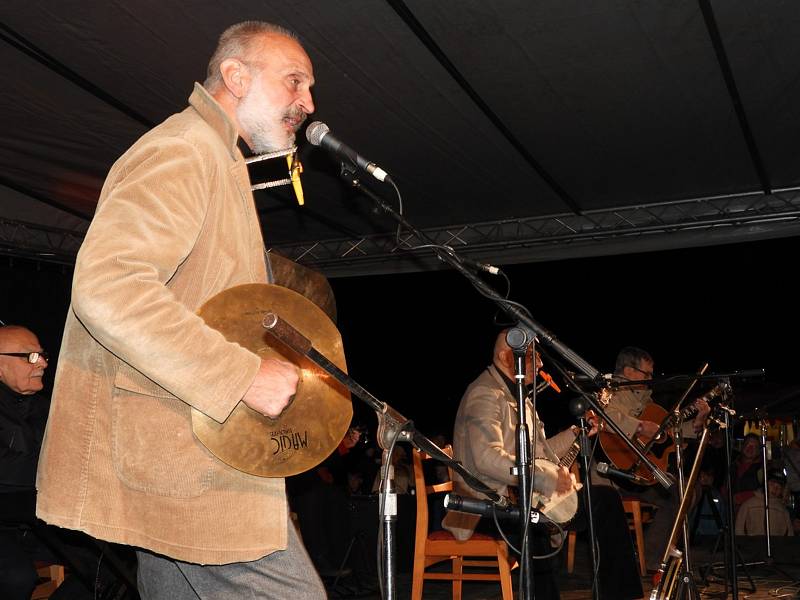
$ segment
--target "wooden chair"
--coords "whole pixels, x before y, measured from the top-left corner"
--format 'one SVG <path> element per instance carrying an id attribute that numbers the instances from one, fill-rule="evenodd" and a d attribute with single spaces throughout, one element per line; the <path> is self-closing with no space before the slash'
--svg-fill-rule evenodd
<path id="1" fill-rule="evenodd" d="M 46 580 L 41 583 L 37 584 L 32 593 L 31 600 L 39 600 L 49 598 L 63 582 L 65 578 L 65 570 L 63 565 L 42 563 L 37 562 L 36 567 L 38 577 Z"/>
<path id="2" fill-rule="evenodd" d="M 654 506 L 634 498 L 627 498 L 623 497 L 622 502 L 628 521 L 629 529 L 634 532 L 634 542 L 639 564 L 640 574 L 643 577 L 646 573 L 645 550 L 644 542 L 643 525 L 652 519 L 652 512 Z M 568 536 L 567 561 L 567 571 L 571 574 L 574 569 L 576 535 L 576 531 L 569 531 Z"/>
<path id="3" fill-rule="evenodd" d="M 478 580 L 487 581 L 500 581 L 503 600 L 513 600 L 511 576 L 511 565 L 513 559 L 509 559 L 508 550 L 505 542 L 483 534 L 475 534 L 467 541 L 458 541 L 448 531 L 439 531 L 429 532 L 428 495 L 437 492 L 451 492 L 453 488 L 452 481 L 430 485 L 426 485 L 423 469 L 423 460 L 430 459 L 427 455 L 415 449 L 413 453 L 413 462 L 417 503 L 415 546 L 412 585 L 412 600 L 421 600 L 424 580 L 452 580 L 452 599 L 457 600 L 461 599 L 463 581 Z M 452 561 L 452 568 L 450 572 L 426 572 L 427 567 L 447 560 Z M 464 573 L 464 567 L 492 567 L 498 569 L 498 573 Z M 452 457 L 452 449 L 448 446 L 444 450 Z M 475 560 L 471 557 L 492 557 L 484 560 Z"/>

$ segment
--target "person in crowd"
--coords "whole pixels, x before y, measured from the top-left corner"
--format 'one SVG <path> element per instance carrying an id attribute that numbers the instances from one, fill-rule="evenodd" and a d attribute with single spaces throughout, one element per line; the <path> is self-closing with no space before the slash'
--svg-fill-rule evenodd
<path id="1" fill-rule="evenodd" d="M 691 535 L 718 535 L 727 517 L 726 501 L 721 495 L 719 486 L 715 484 L 715 472 L 713 466 L 703 463 L 699 472 L 696 486 L 693 492 L 689 519 Z"/>
<path id="2" fill-rule="evenodd" d="M 774 536 L 794 536 L 794 529 L 791 516 L 785 504 L 785 493 L 786 476 L 781 468 L 773 468 L 768 470 L 767 479 L 767 485 L 769 496 L 769 516 L 770 528 L 769 535 Z M 742 503 L 736 515 L 735 531 L 736 535 L 765 535 L 766 512 L 763 489 L 756 489 L 749 498 Z"/>
<path id="3" fill-rule="evenodd" d="M 791 502 L 793 509 L 793 517 L 800 520 L 800 440 L 794 438 L 784 449 L 783 459 L 785 471 L 787 475 L 787 489 L 791 497 Z"/>
<path id="4" fill-rule="evenodd" d="M 647 487 L 625 488 L 624 496 L 634 497 L 657 507 L 653 520 L 645 530 L 645 556 L 647 569 L 654 572 L 659 568 L 680 503 L 680 498 L 677 485 L 673 485 L 666 491 L 660 484 Z M 618 388 L 611 393 L 605 412 L 623 431 L 630 440 L 636 438 L 645 444 L 659 431 L 660 423 L 640 418 L 647 406 L 653 402 L 651 388 L 645 384 L 635 384 Z M 654 369 L 654 360 L 648 352 L 637 347 L 629 346 L 623 348 L 617 355 L 613 377 L 618 381 L 625 382 L 647 381 L 653 379 Z M 694 403 L 698 411 L 691 424 L 683 428 L 696 431 L 702 428 L 710 409 L 706 401 L 698 398 Z"/>
<path id="5" fill-rule="evenodd" d="M 762 459 L 760 451 L 760 437 L 752 432 L 744 437 L 740 451 L 731 465 L 731 478 L 735 510 L 738 512 L 739 508 L 743 503 L 754 495 L 755 491 L 761 489 L 763 478 Z"/>
<path id="6" fill-rule="evenodd" d="M 192 410 L 222 424 L 240 402 L 265 417 L 278 417 L 296 392 L 299 376 L 295 364 L 264 357 L 226 338 L 196 315 L 199 308 L 219 292 L 241 284 L 267 283 L 264 246 L 242 148 L 255 154 L 293 148 L 296 132 L 314 108 L 311 92 L 314 79 L 311 61 L 295 34 L 273 23 L 249 21 L 230 26 L 222 35 L 208 65 L 205 83 L 195 85 L 187 107 L 142 136 L 111 168 L 77 259 L 49 418 L 39 463 L 37 516 L 50 523 L 137 548 L 139 593 L 143 599 L 325 597 L 325 590 L 289 518 L 283 478 L 252 477 L 219 461 L 192 434 Z"/>
<path id="7" fill-rule="evenodd" d="M 352 449 L 358 444 L 361 434 L 359 429 L 351 427 L 335 451 L 319 465 L 303 473 L 286 479 L 291 508 L 296 512 L 303 541 L 318 571 L 323 578 L 341 576 L 342 572 L 339 568 L 345 555 L 351 535 L 348 490 L 348 458 Z"/>
<path id="8" fill-rule="evenodd" d="M 491 364 L 467 389 L 461 401 L 456 418 L 453 437 L 454 457 L 499 494 L 506 495 L 517 485 L 517 477 L 511 474 L 511 468 L 515 466 L 515 431 L 518 420 L 517 415 L 516 385 L 514 381 L 514 356 L 503 330 L 495 340 Z M 609 486 L 593 486 L 592 495 L 600 563 L 598 581 L 601 597 L 622 600 L 643 597 L 627 521 L 619 494 Z M 532 456 L 558 464 L 560 459 L 574 443 L 576 434 L 571 428 L 547 439 L 543 424 L 528 401 L 527 417 L 534 449 Z M 548 498 L 554 493 L 568 493 L 575 490 L 575 479 L 566 468 L 547 469 L 537 460 L 533 476 L 533 489 Z M 494 532 L 493 520 L 450 510 L 442 523 L 457 539 L 468 539 L 474 531 Z M 559 592 L 551 560 L 536 560 L 533 565 L 535 594 L 537 599 L 559 598 Z M 533 550 L 536 556 L 550 552 L 550 535 L 534 534 Z M 529 348 L 526 363 L 525 384 L 532 385 L 535 369 L 533 353 Z M 456 473 L 454 479 L 455 493 L 466 496 L 477 496 Z M 573 523 L 578 529 L 586 526 L 582 494 L 579 494 L 580 509 Z M 596 433 L 596 422 L 590 433 Z"/>
<path id="9" fill-rule="evenodd" d="M 411 494 L 414 487 L 414 482 L 413 469 L 409 462 L 407 453 L 402 446 L 395 446 L 392 457 L 394 490 L 396 494 Z M 373 483 L 371 491 L 374 494 L 380 493 L 381 479 L 382 474 L 380 470 L 376 474 Z"/>
<path id="10" fill-rule="evenodd" d="M 25 327 L 9 325 L 0 327 L 0 597 L 11 600 L 29 600 L 38 576 L 33 563 L 41 549 L 30 528 L 35 518 L 35 481 L 39 452 L 46 425 L 49 401 L 41 392 L 43 388 L 42 378 L 48 365 L 47 357 L 36 335 Z"/>

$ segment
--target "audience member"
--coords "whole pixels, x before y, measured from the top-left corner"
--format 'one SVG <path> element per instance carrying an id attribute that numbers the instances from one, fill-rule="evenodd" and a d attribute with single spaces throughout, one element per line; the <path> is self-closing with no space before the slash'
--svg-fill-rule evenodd
<path id="1" fill-rule="evenodd" d="M 734 460 L 731 466 L 731 483 L 733 492 L 734 506 L 736 510 L 748 499 L 753 496 L 754 492 L 762 487 L 762 459 L 760 449 L 760 439 L 758 435 L 752 433 L 745 435 L 740 452 Z"/>
<path id="2" fill-rule="evenodd" d="M 769 515 L 770 529 L 769 534 L 773 536 L 794 536 L 794 530 L 791 517 L 785 505 L 784 492 L 786 477 L 782 469 L 773 468 L 768 470 L 767 482 L 769 497 Z M 740 505 L 736 518 L 735 531 L 736 535 L 765 535 L 766 528 L 764 495 L 762 489 L 757 489 Z"/>
<path id="3" fill-rule="evenodd" d="M 49 402 L 41 393 L 43 387 L 42 378 L 47 367 L 47 355 L 43 350 L 36 335 L 24 327 L 8 325 L 0 328 L 0 598 L 11 600 L 28 600 L 35 585 L 37 577 L 33 561 L 42 550 L 30 527 L 35 519 L 35 481 L 39 452 L 46 424 Z"/>

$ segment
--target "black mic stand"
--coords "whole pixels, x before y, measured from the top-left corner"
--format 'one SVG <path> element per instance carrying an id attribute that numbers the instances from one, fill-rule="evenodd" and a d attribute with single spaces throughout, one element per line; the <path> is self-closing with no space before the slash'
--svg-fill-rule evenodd
<path id="1" fill-rule="evenodd" d="M 388 591 L 383 598 L 391 598 L 395 597 L 396 584 L 395 580 L 396 570 L 395 558 L 396 550 L 395 533 L 397 517 L 397 497 L 394 485 L 394 468 L 392 464 L 392 447 L 383 450 L 382 454 L 380 496 L 382 500 L 380 504 L 381 514 L 381 537 L 383 549 L 382 555 L 384 559 L 382 566 L 382 573 L 385 584 L 384 589 Z"/>
<path id="2" fill-rule="evenodd" d="M 516 327 L 509 330 L 506 336 L 506 342 L 512 350 L 515 361 L 515 371 L 518 417 L 515 445 L 516 457 L 516 465 L 512 470 L 512 474 L 518 477 L 520 515 L 519 519 L 520 559 L 520 578 L 521 596 L 526 599 L 533 598 L 532 564 L 528 541 L 531 503 L 531 491 L 533 487 L 533 475 L 526 405 L 527 391 L 525 380 L 525 364 L 529 345 L 534 357 L 534 376 L 536 371 L 535 366 L 535 339 L 532 332 L 521 327 Z M 536 388 L 535 383 L 531 391 L 532 397 L 533 413 L 535 416 Z M 537 435 L 534 430 L 534 440 Z"/>
<path id="3" fill-rule="evenodd" d="M 588 433 L 589 427 L 585 418 L 586 408 L 583 396 L 578 396 L 569 401 L 569 411 L 578 419 L 578 425 L 580 432 L 580 452 L 581 458 L 580 467 L 587 520 L 592 561 L 592 596 L 593 600 L 600 600 L 600 594 L 597 579 L 599 560 L 591 494 L 591 481 L 590 462 L 592 453 Z"/>
<path id="4" fill-rule="evenodd" d="M 521 327 L 523 326 L 534 333 L 539 344 L 543 343 L 560 354 L 562 358 L 571 364 L 599 389 L 608 384 L 601 373 L 558 339 L 549 331 L 536 321 L 516 303 L 506 300 L 489 285 L 466 268 L 457 255 L 450 247 L 446 250 L 412 225 L 400 214 L 391 207 L 379 196 L 363 185 L 355 173 L 355 166 L 342 161 L 340 174 L 344 180 L 367 195 L 380 208 L 401 225 L 410 231 L 435 253 L 437 257 L 467 278 L 480 293 L 494 302 Z M 595 398 L 587 394 L 586 399 L 599 418 L 618 435 L 666 490 L 675 484 L 671 478 L 648 459 L 638 446 L 627 437 L 621 427 L 607 415 Z"/>
<path id="5" fill-rule="evenodd" d="M 732 445 L 731 438 L 732 434 L 731 417 L 729 411 L 722 412 L 723 424 L 722 429 L 725 446 L 727 473 L 727 503 L 726 520 L 715 542 L 707 569 L 703 579 L 707 580 L 707 572 L 715 569 L 714 558 L 721 535 L 723 536 L 724 550 L 724 565 L 726 574 L 723 598 L 728 598 L 728 587 L 730 584 L 732 600 L 738 600 L 739 585 L 738 578 L 738 560 L 742 559 L 742 565 L 750 585 L 749 592 L 756 592 L 756 587 L 735 542 L 735 512 L 733 500 L 732 459 Z"/>
<path id="6" fill-rule="evenodd" d="M 531 452 L 526 405 L 527 391 L 525 383 L 525 362 L 529 345 L 535 357 L 535 344 L 532 332 L 517 327 L 508 331 L 506 341 L 511 348 L 515 359 L 515 373 L 518 415 L 515 446 L 516 456 L 516 465 L 514 469 L 518 478 L 520 515 L 519 525 L 520 537 L 520 585 L 522 589 L 522 597 L 528 599 L 534 597 L 531 576 L 532 566 L 530 553 L 528 549 L 528 539 L 531 492 L 533 488 Z M 535 412 L 535 384 L 532 391 L 533 396 L 532 400 Z"/>

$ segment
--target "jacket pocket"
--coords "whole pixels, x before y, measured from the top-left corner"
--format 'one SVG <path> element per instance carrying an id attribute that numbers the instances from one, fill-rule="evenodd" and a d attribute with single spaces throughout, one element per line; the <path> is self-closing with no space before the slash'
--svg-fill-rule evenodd
<path id="1" fill-rule="evenodd" d="M 123 377 L 120 382 L 123 387 L 115 385 L 112 401 L 112 458 L 116 474 L 127 487 L 149 494 L 179 498 L 187 498 L 199 496 L 211 487 L 216 469 L 215 460 L 193 436 L 191 425 L 190 406 L 172 397 L 156 397 L 144 389 L 134 390 L 129 388 L 137 387 L 130 378 Z"/>

